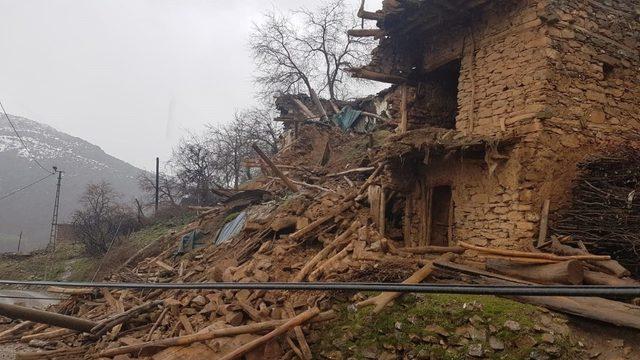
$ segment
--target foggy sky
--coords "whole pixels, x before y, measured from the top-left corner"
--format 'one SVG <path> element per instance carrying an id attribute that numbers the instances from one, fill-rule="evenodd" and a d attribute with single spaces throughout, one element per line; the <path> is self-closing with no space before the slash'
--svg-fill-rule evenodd
<path id="1" fill-rule="evenodd" d="M 30 118 L 91 142 L 101 147 L 108 153 L 143 168 L 151 169 L 156 155 L 166 161 L 172 146 L 185 130 L 198 130 L 206 123 L 217 123 L 230 120 L 235 111 L 254 103 L 253 66 L 246 41 L 253 22 L 259 21 L 262 13 L 272 8 L 285 9 L 296 8 L 314 1 L 278 0 L 274 1 L 254 0 L 221 1 L 214 0 L 0 0 L 0 98 L 9 113 Z M 367 2 L 367 9 L 379 9 L 381 0 Z M 356 11 L 359 0 L 349 0 Z"/>

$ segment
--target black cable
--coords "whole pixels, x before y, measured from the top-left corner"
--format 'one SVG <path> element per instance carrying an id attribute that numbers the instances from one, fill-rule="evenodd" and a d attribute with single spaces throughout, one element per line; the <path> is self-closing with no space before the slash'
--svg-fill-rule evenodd
<path id="1" fill-rule="evenodd" d="M 34 182 L 24 186 L 20 188 L 10 192 L 0 197 L 0 201 L 1 201 L 17 193 L 37 184 L 54 175 L 56 173 L 52 173 Z"/>
<path id="2" fill-rule="evenodd" d="M 161 289 L 184 290 L 227 290 L 231 289 L 304 291 L 357 291 L 380 292 L 427 293 L 515 296 L 608 296 L 640 297 L 640 286 L 590 286 L 580 285 L 574 286 L 558 285 L 461 285 L 425 284 L 377 283 L 331 283 L 321 282 L 311 283 L 301 282 L 283 283 L 277 282 L 255 283 L 128 283 L 36 281 L 0 280 L 0 284 L 10 285 L 52 286 L 71 287 L 125 289 Z"/>
<path id="3" fill-rule="evenodd" d="M 14 132 L 32 160 L 42 169 L 46 172 L 51 174 L 55 173 L 48 169 L 43 166 L 32 153 L 18 132 L 16 128 L 7 113 L 1 101 L 0 102 L 0 107 Z"/>

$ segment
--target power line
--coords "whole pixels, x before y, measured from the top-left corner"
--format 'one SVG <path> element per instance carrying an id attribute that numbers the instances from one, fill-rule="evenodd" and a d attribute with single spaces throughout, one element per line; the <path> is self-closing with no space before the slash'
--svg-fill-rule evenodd
<path id="1" fill-rule="evenodd" d="M 11 127 L 21 143 L 27 152 L 30 158 L 42 169 L 46 172 L 51 174 L 54 173 L 43 166 L 32 153 L 18 132 L 15 126 L 8 115 L 1 101 L 0 102 L 0 107 L 2 110 Z"/>
<path id="2" fill-rule="evenodd" d="M 238 290 L 242 289 L 255 290 L 315 291 L 347 291 L 420 293 L 514 296 L 570 296 L 593 297 L 610 296 L 636 297 L 640 296 L 640 286 L 558 285 L 468 285 L 424 284 L 342 282 L 338 283 L 318 282 L 298 282 L 284 283 L 280 282 L 240 283 L 227 282 L 217 283 L 130 283 L 37 281 L 0 280 L 1 285 L 53 286 L 91 288 L 134 289 L 140 290 L 145 289 L 220 290 Z"/>
<path id="3" fill-rule="evenodd" d="M 50 173 L 50 174 L 42 178 L 20 188 L 10 192 L 0 197 L 0 201 L 1 201 L 19 192 L 27 189 L 37 184 L 54 175 L 56 174 L 54 173 Z"/>

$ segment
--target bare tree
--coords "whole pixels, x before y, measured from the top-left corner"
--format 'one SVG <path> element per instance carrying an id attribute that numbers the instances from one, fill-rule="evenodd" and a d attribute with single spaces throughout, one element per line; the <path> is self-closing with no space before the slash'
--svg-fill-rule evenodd
<path id="1" fill-rule="evenodd" d="M 178 206 L 181 199 L 184 194 L 183 189 L 176 177 L 163 172 L 159 173 L 159 187 L 158 191 L 159 199 L 159 205 L 162 207 L 173 207 Z M 156 179 L 153 174 L 146 172 L 141 172 L 138 176 L 138 183 L 141 189 L 145 194 L 144 204 L 152 204 L 155 200 Z"/>
<path id="2" fill-rule="evenodd" d="M 251 178 L 251 172 L 243 167 L 244 160 L 255 156 L 251 146 L 255 142 L 268 153 L 276 153 L 278 149 L 278 141 L 282 130 L 273 120 L 273 114 L 267 109 L 253 108 L 236 113 L 233 121 L 227 124 L 216 126 L 208 126 L 208 142 L 213 150 L 215 160 L 213 164 L 218 175 L 219 182 L 238 188 L 239 184 Z"/>
<path id="3" fill-rule="evenodd" d="M 93 255 L 105 254 L 109 246 L 117 235 L 133 231 L 136 227 L 136 221 L 130 209 L 117 202 L 120 195 L 115 192 L 109 183 L 103 182 L 101 183 L 88 185 L 83 195 L 80 200 L 81 208 L 74 213 L 72 217 L 74 229 L 79 239 L 85 246 L 86 251 Z"/>
<path id="4" fill-rule="evenodd" d="M 186 137 L 182 138 L 174 149 L 170 163 L 176 172 L 176 176 L 183 191 L 193 195 L 196 204 L 204 204 L 211 200 L 212 195 L 210 191 L 210 186 L 216 179 L 216 173 L 214 165 L 215 159 L 215 149 L 211 148 L 206 137 L 191 133 Z"/>
<path id="5" fill-rule="evenodd" d="M 344 0 L 333 0 L 314 9 L 304 8 L 284 15 L 273 12 L 267 13 L 263 22 L 255 26 L 250 38 L 250 45 L 255 59 L 258 73 L 256 80 L 263 88 L 263 95 L 271 95 L 278 92 L 299 92 L 304 89 L 313 98 L 315 94 L 314 89 L 319 89 L 319 93 L 326 92 L 331 100 L 348 96 L 349 86 L 345 70 L 365 63 L 369 56 L 371 41 L 347 36 L 347 30 L 356 26 L 357 21 L 352 11 L 346 7 Z"/>

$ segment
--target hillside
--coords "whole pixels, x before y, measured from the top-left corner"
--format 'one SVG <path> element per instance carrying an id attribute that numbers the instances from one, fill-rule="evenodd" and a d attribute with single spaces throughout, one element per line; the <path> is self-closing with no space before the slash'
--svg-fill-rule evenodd
<path id="1" fill-rule="evenodd" d="M 84 140 L 59 131 L 47 125 L 21 117 L 9 115 L 21 135 L 34 156 L 46 167 L 58 166 L 64 173 L 61 192 L 60 222 L 66 222 L 77 206 L 78 200 L 87 184 L 103 181 L 111 183 L 115 190 L 123 195 L 123 200 L 128 200 L 140 195 L 136 178 L 141 170 L 104 152 L 101 148 Z M 28 251 L 45 246 L 48 240 L 56 180 L 53 176 L 24 191 L 0 201 L 0 252 L 16 251 L 16 237 L 23 230 L 22 250 Z M 1 116 L 0 124 L 0 194 L 4 194 L 40 179 L 46 174 L 29 156 L 10 127 L 6 118 Z"/>

